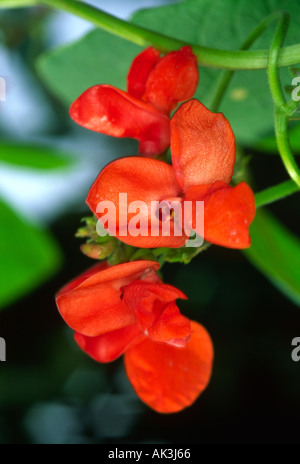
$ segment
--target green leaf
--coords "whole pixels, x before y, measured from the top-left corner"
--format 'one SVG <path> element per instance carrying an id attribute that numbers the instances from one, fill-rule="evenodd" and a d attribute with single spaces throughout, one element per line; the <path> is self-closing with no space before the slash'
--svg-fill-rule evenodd
<path id="1" fill-rule="evenodd" d="M 49 233 L 27 222 L 13 211 L 4 201 L 0 199 L 0 215 L 1 219 L 0 230 L 0 254 L 1 258 L 0 265 L 0 309 L 17 300 L 41 284 L 57 270 L 61 261 L 61 256 L 59 248 Z"/>
<path id="2" fill-rule="evenodd" d="M 299 42 L 300 16 L 300 3 L 293 0 L 262 0 L 253 6 L 253 0 L 188 0 L 163 7 L 141 10 L 134 15 L 133 22 L 142 26 L 188 42 L 221 49 L 238 49 L 244 40 L 260 21 L 274 10 L 283 9 L 291 14 L 291 22 L 285 45 L 293 44 Z M 127 41 L 100 30 L 95 30 L 75 43 L 55 50 L 41 57 L 38 63 L 39 73 L 54 94 L 68 105 L 90 86 L 101 83 L 107 83 L 125 90 L 127 73 L 132 60 L 141 48 Z M 273 107 L 268 85 L 266 70 L 236 72 L 221 106 L 221 110 L 229 120 L 239 143 L 248 146 L 252 146 L 264 138 L 273 134 Z M 201 67 L 199 87 L 196 95 L 204 104 L 208 104 L 210 95 L 216 84 L 220 70 Z M 254 44 L 253 49 L 269 49 L 275 24 Z M 280 71 L 283 78 L 283 85 L 291 85 L 291 78 L 288 68 Z"/>
<path id="3" fill-rule="evenodd" d="M 68 106 L 84 91 L 93 85 L 105 83 L 112 85 L 124 90 L 126 89 L 126 76 L 131 63 L 133 59 L 143 48 L 101 30 L 94 30 L 78 41 L 70 45 L 55 50 L 40 57 L 37 63 L 37 68 L 39 73 L 50 90 Z"/>
<path id="4" fill-rule="evenodd" d="M 299 264 L 300 248 L 300 240 L 289 231 L 275 218 L 269 213 L 265 211 L 258 211 L 255 220 L 252 225 L 250 232 L 252 239 L 252 245 L 249 249 L 244 251 L 245 256 L 283 293 L 296 304 L 300 307 L 300 268 Z"/>
<path id="5" fill-rule="evenodd" d="M 13 8 L 18 8 L 32 6 L 38 5 L 39 1 L 40 0 L 1 0 L 0 5 L 0 9 L 3 8 L 3 9 L 6 8 L 8 9 Z"/>
<path id="6" fill-rule="evenodd" d="M 17 143 L 2 141 L 4 142 L 0 142 L 0 162 L 4 162 L 13 165 L 40 170 L 51 170 L 64 169 L 71 166 L 75 161 L 68 155 L 55 149 L 45 146 L 30 145 L 16 144 Z"/>

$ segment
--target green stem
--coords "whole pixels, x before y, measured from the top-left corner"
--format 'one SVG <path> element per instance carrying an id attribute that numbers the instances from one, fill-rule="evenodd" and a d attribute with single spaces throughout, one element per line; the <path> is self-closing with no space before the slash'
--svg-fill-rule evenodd
<path id="1" fill-rule="evenodd" d="M 279 76 L 278 67 L 278 60 L 280 51 L 287 32 L 290 19 L 288 13 L 280 12 L 278 17 L 279 21 L 270 48 L 268 60 L 268 65 L 267 69 L 269 84 L 273 99 L 276 106 L 280 108 L 284 106 L 286 102 L 282 92 Z"/>
<path id="2" fill-rule="evenodd" d="M 292 194 L 300 191 L 298 187 L 292 179 L 288 181 L 284 182 L 273 187 L 268 188 L 256 194 L 255 193 L 256 207 L 259 208 L 275 202 L 279 200 L 283 199 Z"/>
<path id="3" fill-rule="evenodd" d="M 289 117 L 293 108 L 293 102 L 286 103 L 281 87 L 278 69 L 278 62 L 280 50 L 287 32 L 289 21 L 289 15 L 286 13 L 279 13 L 279 21 L 270 49 L 267 69 L 269 84 L 274 104 L 274 112 L 275 132 L 276 140 L 279 152 L 285 167 L 290 176 L 299 188 L 300 186 L 300 171 L 291 150 L 288 133 L 288 125 Z"/>
<path id="4" fill-rule="evenodd" d="M 227 89 L 230 82 L 233 76 L 234 72 L 233 70 L 226 70 L 221 73 L 218 83 L 214 87 L 213 94 L 210 98 L 212 102 L 208 105 L 212 112 L 216 112 L 218 109 Z M 258 26 L 254 29 L 242 44 L 239 50 L 246 50 L 251 47 L 254 42 L 259 38 L 272 23 L 278 19 L 280 12 L 274 12 L 261 21 Z"/>
<path id="5" fill-rule="evenodd" d="M 287 115 L 279 109 L 275 107 L 275 112 L 274 116 L 275 122 L 275 130 L 276 140 L 279 152 L 285 167 L 289 175 L 297 185 L 300 188 L 300 171 L 296 161 L 291 150 L 288 133 L 288 123 L 289 119 Z"/>
<path id="6" fill-rule="evenodd" d="M 204 66 L 236 70 L 249 69 L 266 69 L 268 65 L 268 58 L 269 54 L 268 50 L 250 51 L 241 50 L 237 51 L 227 50 L 220 50 L 188 43 L 147 29 L 142 27 L 115 17 L 105 12 L 78 0 L 1 0 L 0 8 L 8 8 L 18 6 L 30 6 L 38 4 L 43 4 L 53 8 L 57 8 L 82 18 L 105 30 L 142 46 L 147 46 L 152 45 L 163 52 L 167 52 L 187 45 L 191 45 L 199 63 Z M 295 65 L 300 62 L 300 43 L 281 49 L 278 58 L 278 67 Z"/>
<path id="7" fill-rule="evenodd" d="M 251 51 L 243 51 L 219 50 L 188 43 L 147 29 L 129 22 L 119 19 L 85 3 L 77 0 L 40 0 L 40 3 L 52 7 L 57 8 L 80 17 L 109 32 L 117 35 L 144 47 L 152 45 L 163 52 L 167 52 L 187 45 L 191 45 L 194 53 L 197 57 L 200 64 L 204 66 L 236 70 L 241 69 L 267 69 L 269 50 Z M 287 66 L 294 65 L 300 62 L 300 43 L 281 49 L 278 59 L 278 66 Z M 5 0 L 6 7 L 15 2 L 17 0 Z M 28 0 L 28 5 L 32 5 L 32 0 Z"/>

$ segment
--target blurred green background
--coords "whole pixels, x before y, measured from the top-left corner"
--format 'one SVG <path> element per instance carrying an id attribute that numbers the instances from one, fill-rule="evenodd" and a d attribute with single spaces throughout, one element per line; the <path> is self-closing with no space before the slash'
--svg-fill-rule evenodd
<path id="1" fill-rule="evenodd" d="M 166 416 L 152 412 L 136 397 L 125 375 L 122 359 L 108 365 L 99 365 L 82 353 L 73 341 L 72 334 L 60 317 L 55 306 L 54 295 L 66 282 L 94 263 L 79 251 L 80 242 L 74 236 L 82 217 L 89 212 L 84 202 L 90 185 L 102 167 L 114 158 L 135 153 L 138 145 L 132 141 L 114 139 L 87 131 L 75 125 L 68 116 L 68 106 L 86 87 L 105 82 L 125 89 L 127 69 L 140 47 L 103 32 L 91 30 L 88 24 L 68 15 L 50 12 L 47 8 L 0 10 L 0 75 L 6 82 L 6 99 L 0 103 L 0 335 L 6 339 L 8 361 L 0 363 L 0 443 L 154 443 L 158 444 L 205 443 L 299 443 L 300 385 L 300 364 L 292 361 L 292 339 L 300 335 L 300 231 L 298 194 L 276 204 L 259 214 L 252 228 L 253 246 L 247 253 L 212 247 L 187 266 L 180 264 L 165 265 L 164 279 L 188 294 L 189 301 L 179 303 L 183 313 L 203 324 L 211 334 L 215 347 L 215 362 L 211 384 L 192 407 L 176 415 Z M 132 18 L 135 22 L 180 38 L 212 47 L 237 49 L 257 22 L 279 6 L 291 12 L 291 24 L 286 44 L 297 43 L 300 24 L 300 6 L 293 1 L 241 0 L 237 9 L 233 1 L 209 0 L 189 0 L 173 5 L 171 1 L 132 1 L 93 2 L 98 6 L 125 18 L 139 7 L 166 6 L 136 13 Z M 234 127 L 240 154 L 238 168 L 246 171 L 255 192 L 287 179 L 273 139 L 272 104 L 265 71 L 236 72 L 221 108 Z M 207 105 L 220 71 L 200 68 L 200 82 L 197 96 Z M 300 153 L 300 135 L 298 122 L 292 126 L 292 144 L 296 153 Z M 256 43 L 255 48 L 269 48 L 272 28 Z M 280 72 L 285 86 L 291 85 L 291 76 L 287 68 Z"/>

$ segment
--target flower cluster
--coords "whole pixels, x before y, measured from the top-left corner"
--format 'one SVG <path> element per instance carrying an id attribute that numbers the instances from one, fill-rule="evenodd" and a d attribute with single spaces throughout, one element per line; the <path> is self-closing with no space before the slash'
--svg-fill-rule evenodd
<path id="1" fill-rule="evenodd" d="M 130 245 L 147 248 L 160 247 L 183 247 L 189 237 L 189 231 L 194 228 L 197 233 L 195 213 L 197 209 L 193 207 L 189 223 L 190 230 L 185 226 L 181 235 L 177 233 L 175 221 L 170 217 L 172 226 L 168 237 L 163 234 L 163 218 L 158 232 L 155 236 L 141 226 L 140 235 L 132 237 L 130 233 L 126 233 L 131 216 L 119 214 L 123 206 L 119 201 L 119 192 L 121 187 L 127 194 L 128 202 L 142 201 L 148 204 L 152 201 L 167 202 L 174 198 L 183 203 L 183 210 L 186 201 L 204 201 L 205 225 L 204 238 L 211 243 L 231 248 L 246 248 L 250 246 L 249 227 L 255 216 L 255 201 L 253 193 L 247 184 L 243 183 L 233 188 L 229 184 L 233 175 L 235 160 L 235 139 L 229 123 L 222 114 L 209 112 L 198 100 L 191 100 L 182 105 L 173 116 L 171 123 L 171 150 L 173 166 L 155 159 L 131 157 L 119 159 L 106 166 L 100 174 L 88 194 L 87 203 L 110 233 L 110 224 L 112 224 L 118 238 Z M 111 200 L 116 207 L 116 217 L 106 219 L 108 215 L 98 211 L 98 205 Z M 141 223 L 147 228 L 151 228 L 153 208 L 148 207 L 149 217 Z"/>
<path id="2" fill-rule="evenodd" d="M 63 288 L 57 296 L 57 304 L 61 314 L 67 323 L 75 332 L 75 340 L 82 349 L 98 362 L 110 362 L 125 353 L 125 363 L 127 374 L 135 390 L 142 400 L 158 412 L 169 413 L 178 411 L 192 404 L 208 383 L 210 377 L 213 354 L 212 342 L 207 332 L 201 325 L 182 316 L 175 302 L 177 298 L 186 299 L 185 295 L 179 290 L 169 285 L 163 284 L 155 271 L 159 268 L 159 263 L 148 261 L 137 261 L 109 267 L 106 263 L 98 265 Z"/>
<path id="3" fill-rule="evenodd" d="M 126 92 L 108 85 L 97 85 L 85 91 L 71 106 L 70 115 L 79 124 L 89 129 L 117 137 L 130 137 L 139 140 L 139 157 L 126 157 L 112 162 L 100 172 L 87 197 L 87 203 L 104 228 L 124 243 L 142 249 L 162 247 L 171 248 L 183 247 L 193 231 L 202 236 L 207 242 L 231 248 L 246 248 L 250 246 L 249 227 L 255 215 L 254 196 L 249 186 L 243 182 L 236 186 L 231 186 L 235 163 L 235 138 L 229 123 L 222 113 L 213 113 L 193 97 L 198 83 L 198 71 L 196 59 L 189 46 L 162 56 L 150 46 L 135 58 L 128 73 Z M 64 287 L 57 295 L 57 306 L 66 323 L 75 331 L 75 339 L 80 348 L 97 361 L 102 363 L 111 362 L 124 354 L 127 375 L 137 394 L 148 406 L 161 413 L 177 412 L 192 404 L 207 385 L 210 379 L 213 359 L 213 346 L 209 335 L 200 324 L 181 315 L 175 300 L 187 298 L 182 292 L 174 287 L 163 283 L 157 272 L 160 266 L 159 262 L 141 259 L 112 265 L 108 261 L 98 264 Z M 124 193 L 127 202 L 152 206 L 140 213 L 138 233 L 132 235 L 128 232 L 133 211 L 124 211 L 123 197 L 120 192 Z M 153 157 L 165 153 L 170 145 L 172 165 Z M 198 203 L 203 204 L 205 228 L 198 224 Z M 167 212 L 152 207 L 153 202 L 159 205 L 172 205 Z M 178 217 L 172 209 L 174 204 L 181 205 L 181 213 Z M 103 205 L 113 204 L 113 214 L 104 211 Z M 159 226 L 153 235 L 152 223 L 154 218 Z M 170 226 L 168 235 L 163 227 L 167 222 Z M 184 101 L 171 118 L 171 112 Z"/>

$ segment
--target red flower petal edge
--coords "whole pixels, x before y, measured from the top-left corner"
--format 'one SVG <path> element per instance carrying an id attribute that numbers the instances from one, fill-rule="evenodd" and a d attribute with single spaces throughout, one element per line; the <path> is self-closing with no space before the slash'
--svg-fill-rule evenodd
<path id="1" fill-rule="evenodd" d="M 127 76 L 127 90 L 129 94 L 137 98 L 141 99 L 145 93 L 147 80 L 151 71 L 160 60 L 160 52 L 153 47 L 149 47 L 142 51 L 133 61 Z"/>
<path id="2" fill-rule="evenodd" d="M 101 334 L 113 331 L 134 323 L 134 316 L 131 310 L 126 306 L 122 304 L 121 295 L 122 293 L 121 288 L 144 275 L 151 281 L 155 281 L 159 280 L 153 269 L 158 269 L 160 264 L 150 261 L 136 261 L 102 269 L 96 266 L 72 282 L 61 290 L 57 295 L 56 299 L 57 305 L 61 315 L 69 326 L 74 330 L 87 336 L 97 336 Z M 100 301 L 101 303 L 101 312 L 99 309 Z"/>
<path id="3" fill-rule="evenodd" d="M 120 90 L 108 85 L 97 85 L 85 91 L 72 105 L 70 109 L 70 115 L 75 122 L 84 127 L 90 130 L 121 138 L 134 138 L 140 142 L 140 152 L 147 154 L 157 154 L 162 152 L 168 148 L 170 139 L 170 122 L 169 117 L 165 115 L 152 105 L 134 97 Z"/>
<path id="4" fill-rule="evenodd" d="M 255 216 L 256 211 L 254 194 L 250 188 L 246 183 L 242 183 L 235 187 L 232 187 L 222 182 L 217 182 L 211 185 L 194 186 L 187 189 L 185 199 L 193 201 L 204 201 L 204 219 L 205 223 L 204 234 L 204 238 L 209 242 L 221 246 L 231 248 L 244 249 L 250 247 L 251 243 L 249 232 L 249 227 Z M 193 211 L 197 211 L 194 207 Z M 194 223 L 196 218 L 193 218 Z"/>
<path id="5" fill-rule="evenodd" d="M 122 355 L 129 347 L 145 338 L 136 324 L 134 323 L 123 328 L 94 337 L 88 337 L 80 333 L 75 333 L 74 338 L 81 349 L 98 362 L 105 363 L 113 361 Z"/>
<path id="6" fill-rule="evenodd" d="M 125 363 L 127 375 L 137 394 L 145 403 L 156 411 L 162 413 L 172 413 L 180 411 L 192 404 L 208 385 L 211 375 L 213 356 L 213 346 L 209 334 L 199 323 L 191 322 L 192 335 L 185 348 L 177 348 L 164 343 L 156 343 L 148 339 L 129 349 L 125 354 Z"/>
<path id="7" fill-rule="evenodd" d="M 146 84 L 143 99 L 152 104 L 163 112 L 167 114 L 174 110 L 179 102 L 191 99 L 197 88 L 199 77 L 196 58 L 189 46 L 186 46 L 177 51 L 170 52 L 166 55 L 154 66 L 149 74 Z"/>

